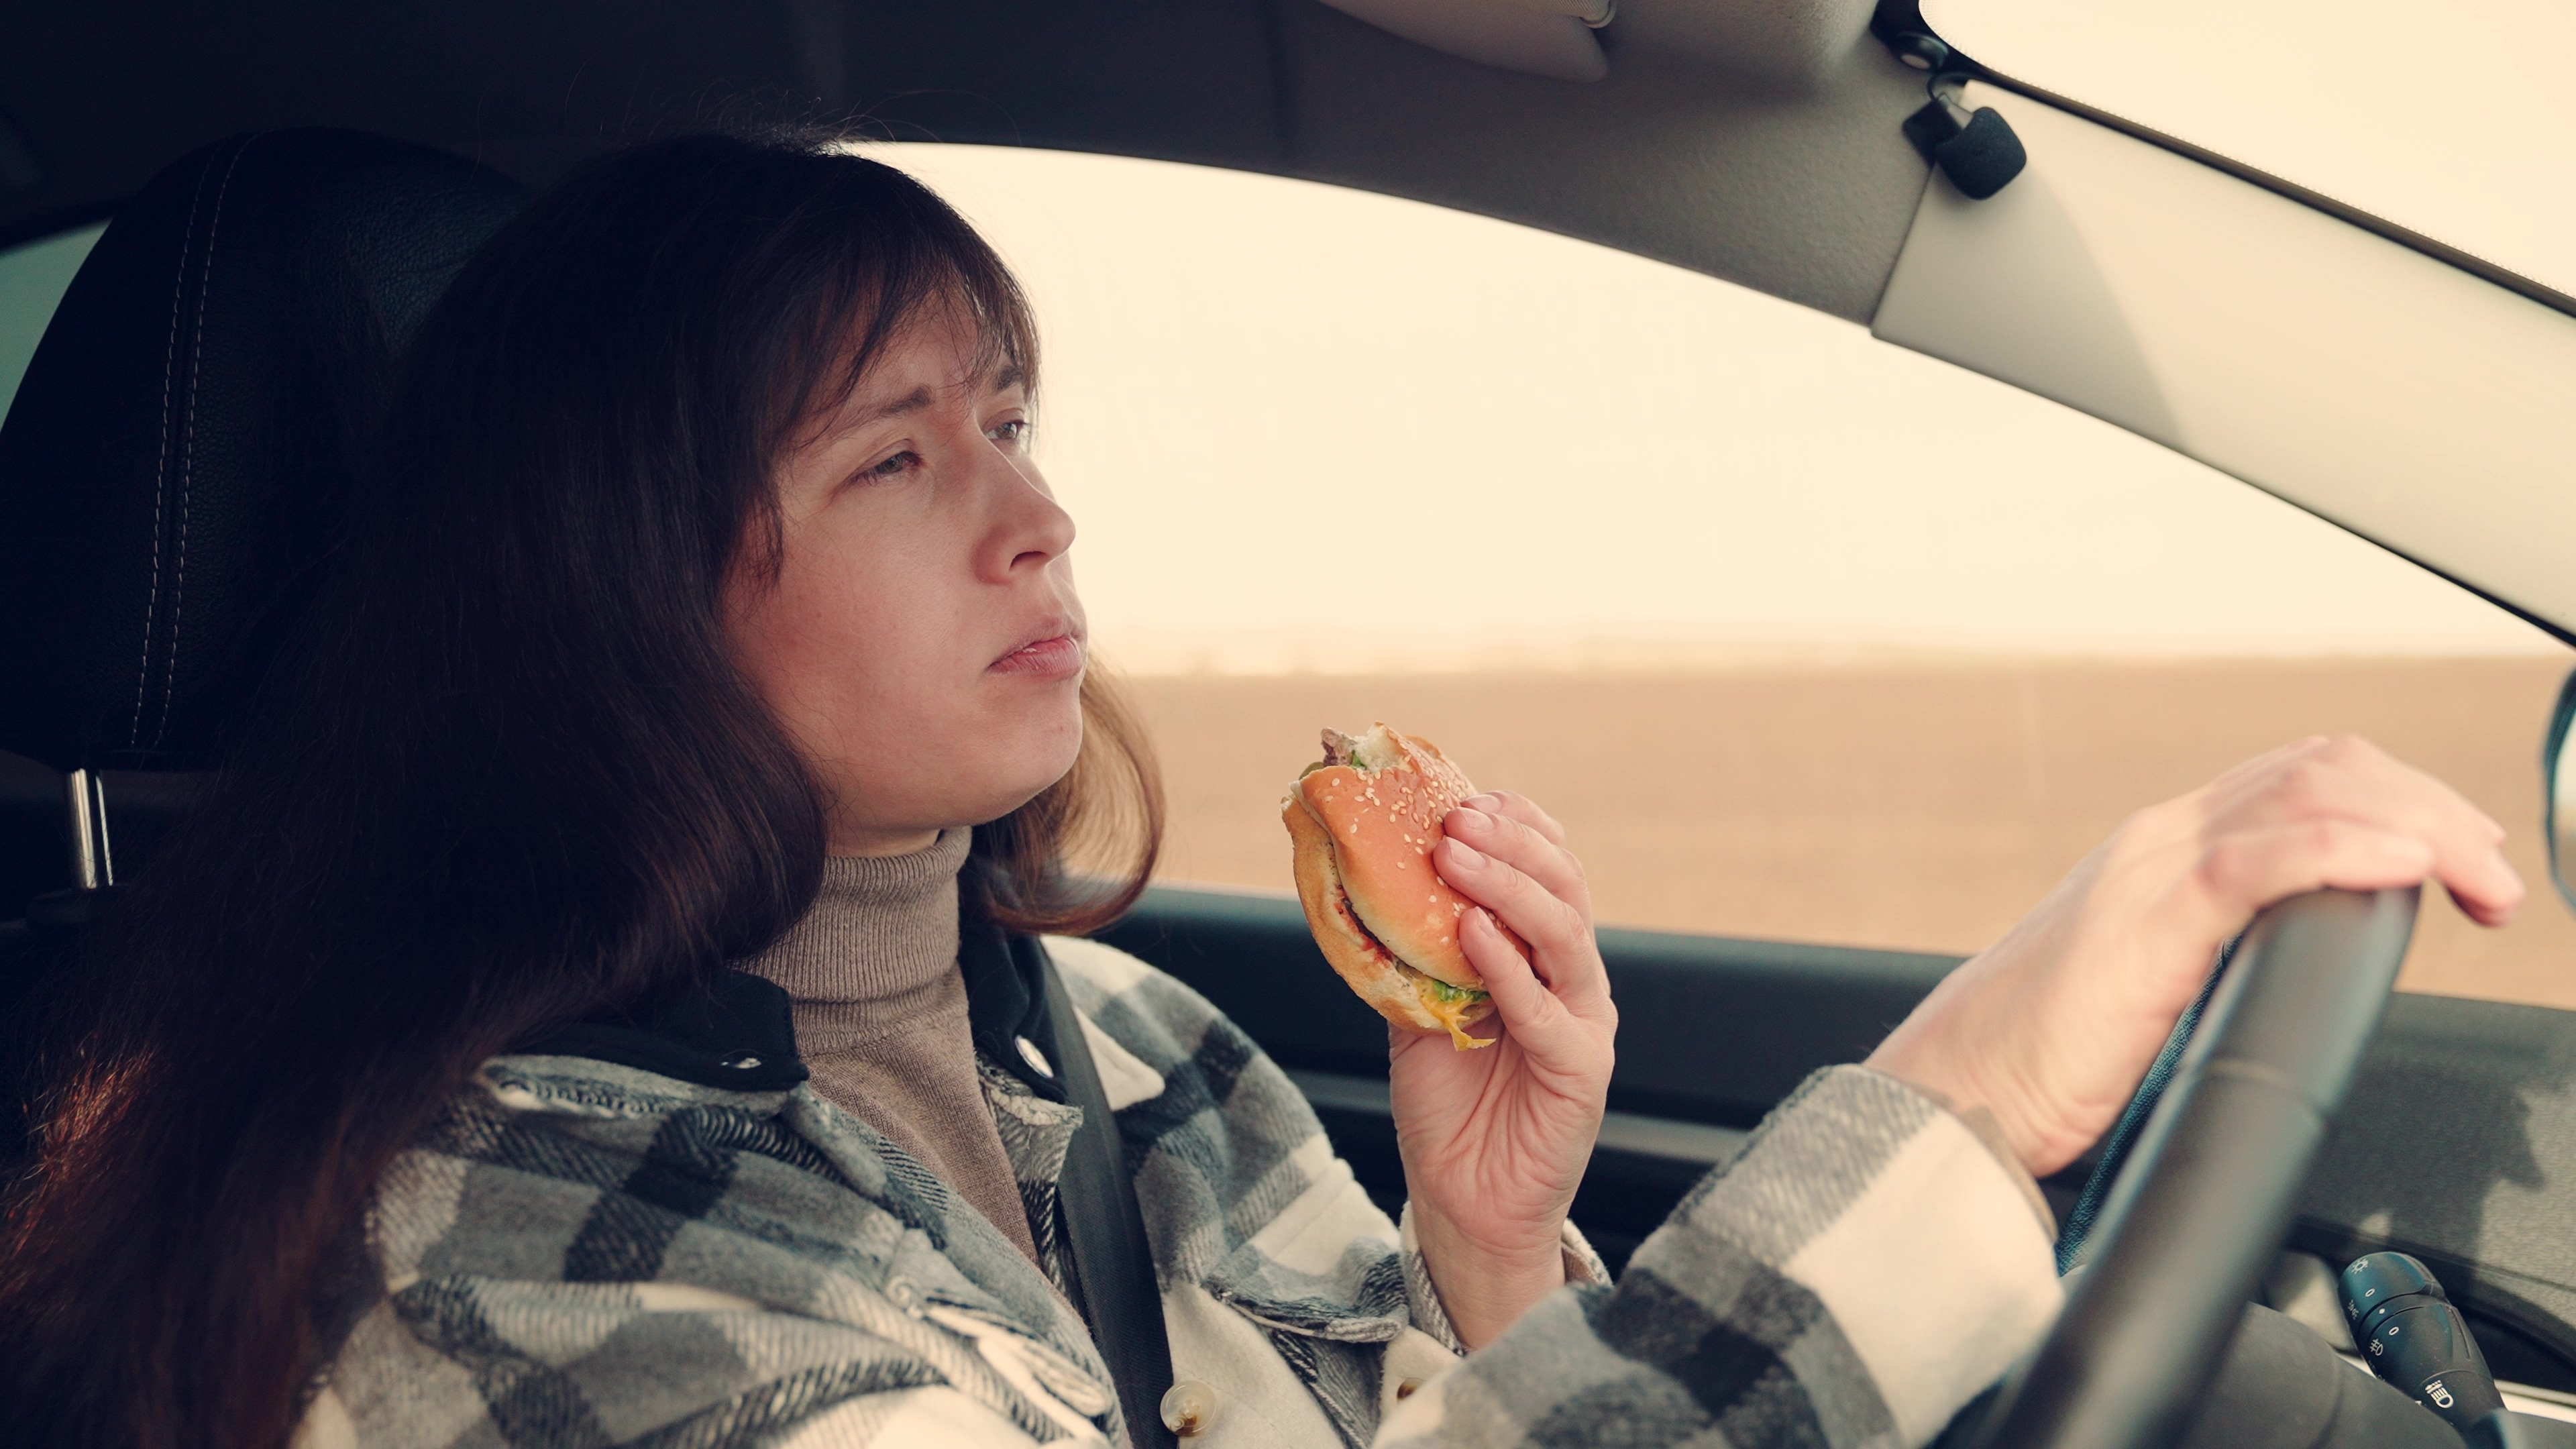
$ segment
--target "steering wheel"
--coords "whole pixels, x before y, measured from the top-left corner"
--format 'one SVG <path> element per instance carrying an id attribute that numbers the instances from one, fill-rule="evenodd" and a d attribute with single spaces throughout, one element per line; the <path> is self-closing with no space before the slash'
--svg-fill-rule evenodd
<path id="1" fill-rule="evenodd" d="M 2144 1449 L 2171 1444 L 2185 1428 L 2251 1296 L 2283 1238 L 2308 1169 L 2381 1016 L 2411 938 L 2419 891 L 2412 887 L 2367 893 L 2326 890 L 2280 902 L 2259 915 L 2243 937 L 2099 1216 L 2092 1252 L 2047 1340 L 2005 1382 L 1970 1442 L 1977 1449 Z"/>

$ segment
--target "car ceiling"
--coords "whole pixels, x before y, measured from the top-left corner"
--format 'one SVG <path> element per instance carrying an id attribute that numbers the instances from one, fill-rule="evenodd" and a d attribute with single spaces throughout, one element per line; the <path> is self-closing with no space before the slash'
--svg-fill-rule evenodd
<path id="1" fill-rule="evenodd" d="M 861 0 L 645 0 L 476 0 L 458 5 L 281 3 L 252 10 L 166 3 L 77 6 L 9 0 L 0 51 L 0 153 L 0 244 L 100 216 L 162 165 L 217 136 L 298 123 L 353 127 L 470 153 L 539 186 L 588 153 L 658 132 L 790 120 L 858 120 L 878 136 L 1109 152 L 1270 172 L 1380 191 L 1519 221 L 1690 267 L 1860 322 L 1870 317 L 1901 248 L 1927 173 L 1897 125 L 1921 99 L 1920 80 L 1866 38 L 1867 0 L 1629 0 L 1602 37 L 1610 75 L 1592 84 L 1521 75 L 1438 54 L 1310 0 L 1126 0 L 1118 6 L 971 0 L 889 5 Z"/>

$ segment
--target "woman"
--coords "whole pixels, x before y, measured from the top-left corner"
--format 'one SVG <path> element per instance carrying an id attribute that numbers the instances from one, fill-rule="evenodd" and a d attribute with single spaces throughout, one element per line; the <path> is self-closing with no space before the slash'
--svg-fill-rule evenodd
<path id="1" fill-rule="evenodd" d="M 1924 1441 L 2042 1330 L 2058 1300 L 2034 1178 L 2067 1164 L 2110 1123 L 2224 940 L 2263 903 L 2324 883 L 2364 888 L 2436 878 L 2491 924 L 2520 898 L 2493 824 L 2444 788 L 2354 741 L 2293 744 L 2123 826 L 2028 921 L 1945 983 L 1865 1065 L 1820 1073 L 1647 1244 L 1615 1288 L 1564 1219 L 1603 1111 L 1615 1025 L 1578 862 L 1534 803 L 1485 795 L 1448 818 L 1437 868 L 1481 909 L 1464 928 L 1505 1036 L 1490 1052 L 1399 1037 L 1391 1074 L 1410 1200 L 1399 1227 L 1360 1194 L 1285 1077 L 1203 1001 L 1130 957 L 1071 938 L 1129 905 L 1151 867 L 1160 809 L 1142 739 L 1086 662 L 1065 517 L 1026 452 L 1038 354 L 1025 304 L 998 260 L 951 211 L 895 171 L 819 148 L 700 138 L 653 144 L 594 164 L 499 235 L 457 282 L 419 338 L 331 583 L 224 779 L 125 909 L 8 1230 L 0 1304 L 9 1422 L 33 1443 L 280 1443 L 1020 1443 L 1125 1433 L 1058 1240 L 1057 1176 L 1075 1117 L 1031 1040 L 1039 934 L 1067 978 L 1147 1215 L 1177 1375 L 1217 1391 L 1203 1443 L 1672 1442 L 1716 1427 L 1732 1443 Z M 1926 1283 L 1941 1289 L 1947 1334 L 1914 1333 Z"/>

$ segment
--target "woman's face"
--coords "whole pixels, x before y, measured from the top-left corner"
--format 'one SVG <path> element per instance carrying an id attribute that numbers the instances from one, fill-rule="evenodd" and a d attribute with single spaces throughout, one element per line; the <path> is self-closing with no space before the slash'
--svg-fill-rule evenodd
<path id="1" fill-rule="evenodd" d="M 1086 661 L 1085 623 L 1066 557 L 1076 531 L 1029 457 L 1029 400 L 1023 379 L 1006 366 L 979 361 L 978 335 L 948 308 L 933 308 L 898 337 L 840 407 L 797 428 L 777 475 L 781 544 L 774 581 L 747 565 L 727 587 L 726 624 L 739 665 L 792 735 L 827 793 L 833 854 L 894 854 L 925 847 L 940 828 L 992 821 L 1031 799 L 1070 770 L 1083 738 L 1079 692 Z"/>

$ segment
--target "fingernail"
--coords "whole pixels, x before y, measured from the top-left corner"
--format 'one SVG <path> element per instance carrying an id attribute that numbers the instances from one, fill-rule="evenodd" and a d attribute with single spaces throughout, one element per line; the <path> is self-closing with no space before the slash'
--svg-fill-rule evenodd
<path id="1" fill-rule="evenodd" d="M 1462 807 L 1488 812 L 1498 810 L 1501 804 L 1500 798 L 1490 793 L 1481 793 L 1462 801 Z"/>
<path id="2" fill-rule="evenodd" d="M 1449 823 L 1460 828 L 1480 832 L 1493 828 L 1493 818 L 1481 809 L 1462 806 L 1451 813 Z"/>
<path id="3" fill-rule="evenodd" d="M 1485 862 L 1485 855 L 1453 837 L 1448 841 L 1448 849 L 1451 855 L 1451 863 L 1462 868 L 1473 869 L 1481 867 Z"/>

